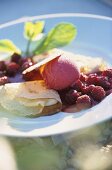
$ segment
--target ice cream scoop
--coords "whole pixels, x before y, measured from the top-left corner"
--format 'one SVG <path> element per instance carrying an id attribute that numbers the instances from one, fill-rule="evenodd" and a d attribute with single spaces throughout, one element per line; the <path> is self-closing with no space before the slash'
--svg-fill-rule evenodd
<path id="1" fill-rule="evenodd" d="M 74 82 L 78 80 L 80 75 L 79 71 L 75 63 L 71 58 L 66 56 L 67 55 L 60 55 L 60 56 L 45 64 L 44 68 L 42 72 L 43 79 L 44 79 L 48 87 L 56 90 L 60 90 L 68 87 Z"/>

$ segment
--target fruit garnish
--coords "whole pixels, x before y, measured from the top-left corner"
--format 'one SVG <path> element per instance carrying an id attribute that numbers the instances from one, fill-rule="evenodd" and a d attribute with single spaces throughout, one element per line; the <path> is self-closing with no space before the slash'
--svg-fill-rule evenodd
<path id="1" fill-rule="evenodd" d="M 95 72 L 94 74 L 90 74 L 87 79 L 86 82 L 88 84 L 97 84 L 97 80 L 98 82 L 97 78 L 97 74 Z"/>
<path id="2" fill-rule="evenodd" d="M 82 82 L 86 82 L 88 77 L 86 77 L 88 76 L 82 73 L 80 75 L 80 79 Z"/>
<path id="3" fill-rule="evenodd" d="M 111 84 L 108 80 L 108 77 L 103 76 L 99 76 L 97 81 L 97 85 L 98 85 L 102 86 L 105 90 L 108 90 L 110 88 Z"/>
<path id="4" fill-rule="evenodd" d="M 14 76 L 18 71 L 20 66 L 16 63 L 15 62 L 12 62 L 8 63 L 6 67 L 7 75 L 10 76 Z"/>
<path id="5" fill-rule="evenodd" d="M 72 88 L 78 91 L 83 91 L 81 90 L 85 87 L 84 86 L 83 82 L 79 81 L 81 80 L 79 79 L 71 85 Z"/>
<path id="6" fill-rule="evenodd" d="M 7 76 L 2 76 L 4 77 L 0 77 L 0 85 L 4 85 L 10 82 L 9 81 L 9 80 Z"/>
<path id="7" fill-rule="evenodd" d="M 0 71 L 2 71 L 6 70 L 6 66 L 5 61 L 0 61 Z"/>
<path id="8" fill-rule="evenodd" d="M 33 65 L 34 63 L 31 61 L 27 61 L 23 63 L 21 69 L 21 71 L 23 71 L 27 69 Z"/>
<path id="9" fill-rule="evenodd" d="M 80 95 L 80 93 L 75 90 L 73 90 L 71 89 L 67 94 L 66 92 L 65 98 L 66 99 L 64 99 L 66 104 L 71 105 L 75 104 L 77 100 L 77 99 Z"/>
<path id="10" fill-rule="evenodd" d="M 21 59 L 21 55 L 17 54 L 18 53 L 13 53 L 13 55 L 11 57 L 11 61 L 17 63 L 18 65 Z"/>
<path id="11" fill-rule="evenodd" d="M 91 93 L 91 97 L 92 96 L 94 100 L 99 101 L 101 101 L 103 98 L 104 100 L 104 98 L 106 95 L 105 90 L 100 86 L 96 86 L 92 89 Z"/>
<path id="12" fill-rule="evenodd" d="M 89 108 L 94 106 L 101 102 L 104 98 L 112 93 L 112 82 L 111 73 L 112 69 L 108 69 L 103 71 L 97 72 L 96 72 L 88 74 L 81 73 L 80 78 L 74 83 L 70 86 L 68 91 L 65 90 L 65 94 L 63 94 L 63 98 L 62 97 L 62 94 L 59 92 L 61 98 L 62 98 L 62 104 L 63 103 L 65 108 L 64 111 L 67 112 L 77 112 L 81 110 Z"/>
<path id="13" fill-rule="evenodd" d="M 112 93 L 112 89 L 108 90 L 107 89 L 106 94 L 107 96 L 111 94 Z"/>
<path id="14" fill-rule="evenodd" d="M 79 108 L 84 108 L 82 109 L 87 108 L 91 107 L 91 99 L 88 95 L 84 94 L 86 95 L 79 96 L 77 99 L 76 103 Z"/>

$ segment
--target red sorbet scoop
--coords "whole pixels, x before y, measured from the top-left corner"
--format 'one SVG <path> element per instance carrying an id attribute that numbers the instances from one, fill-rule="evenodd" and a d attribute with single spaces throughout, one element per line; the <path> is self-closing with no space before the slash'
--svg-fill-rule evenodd
<path id="1" fill-rule="evenodd" d="M 62 55 L 54 59 L 46 64 L 42 73 L 43 78 L 45 81 L 48 87 L 56 90 L 60 90 L 66 88 L 71 85 L 71 84 L 79 79 L 80 74 L 78 69 L 76 65 L 72 59 L 66 56 Z"/>

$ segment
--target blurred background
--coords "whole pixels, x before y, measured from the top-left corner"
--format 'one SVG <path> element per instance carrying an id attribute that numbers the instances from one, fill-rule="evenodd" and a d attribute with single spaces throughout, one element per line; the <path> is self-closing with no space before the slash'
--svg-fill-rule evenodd
<path id="1" fill-rule="evenodd" d="M 11 137 L 3 138 L 5 137 L 0 138 L 0 170 L 112 170 L 112 121 L 108 121 L 106 122 L 92 127 L 87 129 L 82 130 L 79 132 L 66 135 L 56 136 L 52 137 L 38 138 L 15 138 Z M 40 15 L 54 13 L 68 13 L 66 12 L 75 13 L 88 13 L 102 15 L 112 17 L 112 0 L 0 0 L 0 24 L 23 17 L 28 16 Z"/>

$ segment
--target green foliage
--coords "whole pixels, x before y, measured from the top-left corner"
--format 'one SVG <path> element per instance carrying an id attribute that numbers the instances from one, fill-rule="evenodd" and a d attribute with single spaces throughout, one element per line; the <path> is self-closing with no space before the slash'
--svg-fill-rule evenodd
<path id="1" fill-rule="evenodd" d="M 16 46 L 12 41 L 7 39 L 2 39 L 4 40 L 0 40 L 0 52 L 7 53 L 11 54 L 15 52 L 16 53 L 20 54 L 21 52 L 21 50 L 17 47 Z"/>
<path id="2" fill-rule="evenodd" d="M 31 23 L 33 22 L 26 22 L 24 28 L 24 34 L 25 38 L 32 41 L 36 41 L 38 36 L 43 30 L 44 26 L 44 22 L 42 21 L 38 21 L 40 22 Z"/>
<path id="3" fill-rule="evenodd" d="M 65 23 L 65 22 L 57 24 L 57 25 L 48 32 L 49 33 L 43 36 L 40 36 L 43 30 L 44 26 L 44 22 L 42 21 L 38 21 L 34 23 L 32 22 L 26 22 L 24 26 L 24 36 L 28 41 L 27 40 L 27 45 L 24 56 L 25 54 L 26 56 L 33 55 L 37 55 L 48 51 L 54 48 L 62 47 L 68 44 L 75 38 L 77 34 L 77 30 L 75 26 L 73 24 L 69 23 Z M 16 46 L 11 40 L 6 39 L 2 39 L 1 41 L 0 39 L 0 52 L 9 54 L 16 53 L 21 54 L 21 50 L 17 47 Z M 34 45 L 34 49 L 31 49 L 31 45 L 33 44 Z"/>
<path id="4" fill-rule="evenodd" d="M 45 37 L 41 43 L 34 51 L 35 54 L 38 54 L 43 53 L 52 49 L 55 48 L 64 46 L 68 44 L 76 37 L 77 31 L 76 27 L 73 24 L 69 23 L 60 23 L 54 27 Z"/>

